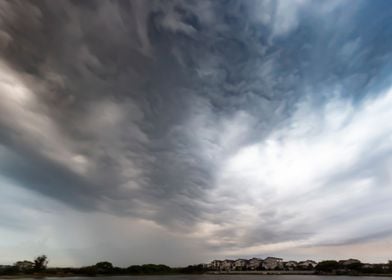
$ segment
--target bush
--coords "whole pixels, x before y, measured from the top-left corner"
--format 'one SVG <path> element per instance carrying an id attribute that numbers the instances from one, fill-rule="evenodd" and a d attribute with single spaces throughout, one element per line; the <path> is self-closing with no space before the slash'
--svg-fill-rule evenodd
<path id="1" fill-rule="evenodd" d="M 154 264 L 145 264 L 141 266 L 139 265 L 133 265 L 127 268 L 126 271 L 127 273 L 132 274 L 161 274 L 172 273 L 173 271 L 171 268 L 165 265 L 159 264 L 158 265 Z"/>
<path id="2" fill-rule="evenodd" d="M 331 273 L 331 272 L 335 271 L 340 268 L 340 264 L 337 261 L 333 260 L 325 260 L 327 261 L 323 261 L 319 262 L 315 268 L 316 271 L 323 272 L 327 272 Z"/>
<path id="3" fill-rule="evenodd" d="M 105 274 L 109 274 L 113 272 L 113 267 L 112 263 L 105 261 L 101 262 L 99 262 L 95 265 L 97 273 Z"/>
<path id="4" fill-rule="evenodd" d="M 181 273 L 190 274 L 199 274 L 204 273 L 208 270 L 203 265 L 199 264 L 200 265 L 191 265 L 184 268 L 179 269 L 180 274 Z"/>

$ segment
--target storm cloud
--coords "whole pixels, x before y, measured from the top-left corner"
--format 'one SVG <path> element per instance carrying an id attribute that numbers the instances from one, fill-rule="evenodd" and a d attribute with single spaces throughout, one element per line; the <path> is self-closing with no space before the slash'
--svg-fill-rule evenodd
<path id="1" fill-rule="evenodd" d="M 313 248 L 330 248 L 391 239 L 392 156 L 392 89 L 391 85 L 392 49 L 392 9 L 387 1 L 358 1 L 354 7 L 350 1 L 174 1 L 0 1 L 0 172 L 1 200 L 0 229 L 7 237 L 0 245 L 13 258 L 39 253 L 43 247 L 56 258 L 58 264 L 88 263 L 100 256 L 124 265 L 133 262 L 161 262 L 176 264 L 206 261 L 214 257 L 278 254 L 292 257 L 294 251 L 313 258 L 319 257 Z M 376 257 L 370 249 L 362 254 L 369 259 Z M 62 225 L 70 232 L 73 237 L 61 232 Z M 138 258 L 132 250 L 144 251 Z"/>

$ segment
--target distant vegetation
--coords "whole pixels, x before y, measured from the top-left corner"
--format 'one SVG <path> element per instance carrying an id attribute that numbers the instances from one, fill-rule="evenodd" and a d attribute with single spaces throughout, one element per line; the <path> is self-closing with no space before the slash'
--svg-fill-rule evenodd
<path id="1" fill-rule="evenodd" d="M 81 275 L 85 276 L 106 275 L 148 275 L 171 274 L 199 274 L 208 272 L 210 270 L 207 265 L 201 264 L 178 268 L 174 268 L 161 264 L 154 264 L 134 265 L 124 268 L 113 266 L 113 264 L 107 261 L 98 262 L 94 265 L 76 268 L 48 268 L 48 258 L 44 255 L 36 257 L 34 261 L 30 261 L 26 260 L 17 262 L 13 265 L 0 265 L 0 275 L 25 275 L 48 276 L 66 276 Z M 386 264 L 371 264 L 363 263 L 355 259 L 338 261 L 334 260 L 327 260 L 317 263 L 314 269 L 314 274 L 352 275 L 381 274 L 392 274 L 392 261 Z"/>
<path id="2" fill-rule="evenodd" d="M 25 260 L 16 262 L 15 264 L 10 266 L 0 265 L 0 275 L 38 275 L 61 276 L 84 275 L 84 276 L 107 275 L 142 275 L 175 274 L 183 273 L 186 274 L 194 274 L 206 272 L 206 269 L 201 265 L 196 265 L 180 268 L 174 268 L 161 264 L 132 265 L 126 268 L 115 267 L 113 264 L 107 261 L 99 262 L 94 265 L 76 268 L 47 268 L 48 258 L 44 255 L 43 255 L 36 258 L 33 262 Z"/>
<path id="3" fill-rule="evenodd" d="M 46 255 L 43 255 L 39 256 L 34 260 L 33 269 L 36 272 L 40 272 L 46 270 L 48 262 L 47 256 Z"/>
<path id="4" fill-rule="evenodd" d="M 346 275 L 344 274 L 350 275 L 373 274 L 392 274 L 392 260 L 387 264 L 365 264 L 357 260 L 338 261 L 332 260 L 320 261 L 315 268 L 315 274 L 334 274 L 341 275 L 339 274 Z"/>

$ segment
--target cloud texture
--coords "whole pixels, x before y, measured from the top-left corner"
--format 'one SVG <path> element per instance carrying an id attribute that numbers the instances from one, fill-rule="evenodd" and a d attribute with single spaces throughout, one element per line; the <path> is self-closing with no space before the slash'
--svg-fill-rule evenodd
<path id="1" fill-rule="evenodd" d="M 310 257 L 337 256 L 335 248 L 345 246 L 356 253 L 355 247 L 378 242 L 389 244 L 392 234 L 390 201 L 392 194 L 392 89 L 391 84 L 392 10 L 388 1 L 359 1 L 355 7 L 348 1 L 203 1 L 86 1 L 0 1 L 0 179 L 1 193 L 0 230 L 6 238 L 1 241 L 0 249 L 10 253 L 4 263 L 29 254 L 39 254 L 43 247 L 57 264 L 93 263 L 98 256 L 111 259 L 121 265 L 146 262 L 177 264 L 206 261 L 215 257 L 278 254 L 289 257 Z M 360 252 L 370 260 L 384 256 L 372 250 L 370 245 Z"/>

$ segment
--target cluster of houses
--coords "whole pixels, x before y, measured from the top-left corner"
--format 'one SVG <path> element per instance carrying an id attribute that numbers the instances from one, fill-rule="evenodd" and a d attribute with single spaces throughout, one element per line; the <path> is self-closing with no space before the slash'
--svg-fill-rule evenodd
<path id="1" fill-rule="evenodd" d="M 232 260 L 228 259 L 224 260 L 215 260 L 208 264 L 207 267 L 209 270 L 216 271 L 237 271 L 260 270 L 312 270 L 317 266 L 317 262 L 310 260 L 303 261 L 299 262 L 293 261 L 285 261 L 281 258 L 272 257 L 268 257 L 264 259 L 259 258 L 243 259 Z"/>
<path id="2" fill-rule="evenodd" d="M 25 260 L 23 261 L 19 261 L 15 263 L 12 265 L 0 265 L 0 275 L 15 274 L 15 273 L 26 272 L 30 272 L 32 271 L 34 267 L 34 263 L 30 261 Z"/>
<path id="3" fill-rule="evenodd" d="M 15 267 L 20 271 L 24 271 L 33 269 L 34 265 L 34 263 L 30 261 L 26 260 L 22 261 L 19 261 L 14 264 Z"/>

